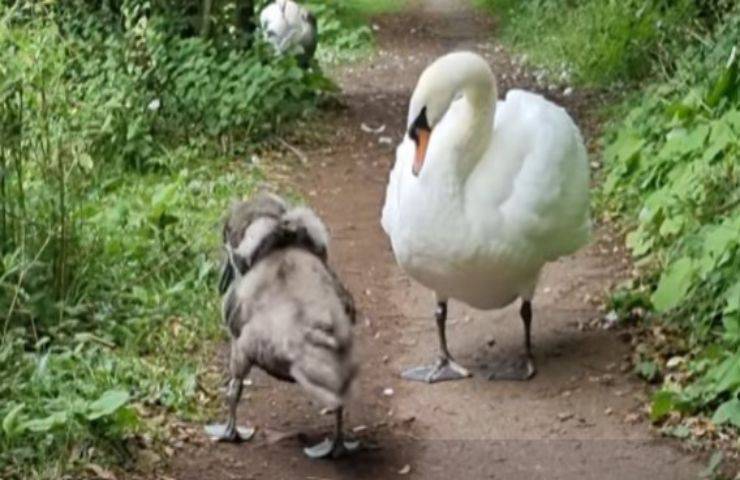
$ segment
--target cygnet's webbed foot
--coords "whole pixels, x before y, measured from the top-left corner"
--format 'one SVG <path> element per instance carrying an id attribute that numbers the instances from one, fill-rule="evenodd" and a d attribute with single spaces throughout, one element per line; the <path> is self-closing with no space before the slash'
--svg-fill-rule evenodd
<path id="1" fill-rule="evenodd" d="M 246 427 L 236 427 L 235 425 L 225 424 L 213 424 L 205 426 L 205 432 L 211 439 L 223 442 L 228 442 L 235 443 L 248 441 L 252 439 L 256 432 L 256 428 Z"/>
<path id="2" fill-rule="evenodd" d="M 401 376 L 407 380 L 424 382 L 429 383 L 434 383 L 444 381 L 460 380 L 471 376 L 470 372 L 450 358 L 442 357 L 434 364 L 429 366 L 423 366 L 411 368 L 404 371 Z"/>
<path id="3" fill-rule="evenodd" d="M 310 447 L 304 448 L 304 452 L 309 458 L 316 459 L 324 459 L 328 458 L 337 459 L 354 453 L 360 449 L 360 441 L 351 441 L 344 439 L 330 439 L 328 438 L 318 444 Z"/>
<path id="4" fill-rule="evenodd" d="M 489 380 L 500 380 L 523 381 L 528 380 L 534 377 L 536 373 L 534 359 L 530 356 L 496 361 L 490 364 L 484 365 L 481 368 Z"/>

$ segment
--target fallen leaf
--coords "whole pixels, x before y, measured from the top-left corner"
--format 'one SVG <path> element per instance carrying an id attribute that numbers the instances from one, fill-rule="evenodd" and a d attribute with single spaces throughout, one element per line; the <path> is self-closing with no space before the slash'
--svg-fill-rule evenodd
<path id="1" fill-rule="evenodd" d="M 637 423 L 640 419 L 640 414 L 638 413 L 628 413 L 624 418 L 624 422 L 627 423 L 632 424 Z"/>
<path id="2" fill-rule="evenodd" d="M 408 424 L 413 423 L 416 419 L 416 417 L 414 416 L 409 416 L 400 420 L 400 423 L 404 424 Z"/>
<path id="3" fill-rule="evenodd" d="M 361 130 L 367 133 L 379 134 L 384 132 L 386 128 L 386 124 L 383 124 L 378 127 L 374 128 L 368 125 L 363 122 L 360 127 L 361 127 Z"/>
<path id="4" fill-rule="evenodd" d="M 146 467 L 153 467 L 158 464 L 162 461 L 161 457 L 157 454 L 150 450 L 140 450 L 139 453 L 139 462 Z"/>
<path id="5" fill-rule="evenodd" d="M 574 414 L 569 412 L 562 412 L 557 415 L 557 418 L 562 422 L 566 421 L 574 416 Z"/>
<path id="6" fill-rule="evenodd" d="M 673 356 L 666 362 L 666 366 L 670 369 L 677 367 L 682 364 L 685 363 L 685 358 L 680 356 Z"/>
<path id="7" fill-rule="evenodd" d="M 89 470 L 95 475 L 97 479 L 104 480 L 117 480 L 116 475 L 111 471 L 104 468 L 99 465 L 91 463 L 85 467 Z"/>
<path id="8" fill-rule="evenodd" d="M 295 431 L 283 431 L 271 429 L 265 429 L 264 432 L 267 444 L 272 445 L 276 444 L 289 439 L 296 438 L 299 436 L 299 432 Z"/>

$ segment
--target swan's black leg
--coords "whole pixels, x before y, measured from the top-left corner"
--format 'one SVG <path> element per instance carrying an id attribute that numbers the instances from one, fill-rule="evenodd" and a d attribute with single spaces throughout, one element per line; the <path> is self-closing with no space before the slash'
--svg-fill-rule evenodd
<path id="1" fill-rule="evenodd" d="M 520 310 L 520 314 L 524 327 L 524 344 L 525 356 L 521 358 L 510 361 L 497 362 L 494 366 L 486 369 L 490 371 L 488 376 L 489 380 L 526 380 L 530 379 L 536 374 L 536 370 L 532 353 L 531 340 L 531 332 L 532 310 L 531 301 L 527 300 L 523 300 Z"/>
<path id="2" fill-rule="evenodd" d="M 409 380 L 432 383 L 449 380 L 456 380 L 465 378 L 471 375 L 469 371 L 454 361 L 448 350 L 446 334 L 447 301 L 438 301 L 435 316 L 439 339 L 440 355 L 437 361 L 433 365 L 410 368 L 402 373 L 402 378 Z"/>
<path id="3" fill-rule="evenodd" d="M 532 358 L 531 339 L 531 328 L 532 312 L 531 301 L 525 299 L 522 303 L 520 310 L 520 316 L 522 320 L 524 325 L 525 341 L 525 352 L 528 358 Z"/>
<path id="4" fill-rule="evenodd" d="M 339 407 L 335 413 L 336 418 L 335 425 L 335 433 L 333 439 L 326 439 L 322 442 L 314 446 L 303 449 L 305 453 L 308 457 L 315 459 L 324 458 L 339 458 L 352 453 L 358 450 L 360 446 L 359 442 L 345 440 L 343 428 L 343 408 Z"/>
<path id="5" fill-rule="evenodd" d="M 236 375 L 232 372 L 232 378 L 230 379 L 227 394 L 227 399 L 229 410 L 229 416 L 226 424 L 212 424 L 205 427 L 206 434 L 210 437 L 215 440 L 227 442 L 233 442 L 248 441 L 254 436 L 256 429 L 248 427 L 237 427 L 237 422 L 236 417 L 238 404 L 242 394 L 243 384 L 244 379 L 249 370 L 249 365 L 244 365 Z"/>
<path id="6" fill-rule="evenodd" d="M 448 307 L 446 301 L 442 302 L 438 302 L 435 312 L 435 318 L 437 326 L 440 350 L 443 358 L 451 358 L 447 345 L 446 330 L 446 323 Z"/>

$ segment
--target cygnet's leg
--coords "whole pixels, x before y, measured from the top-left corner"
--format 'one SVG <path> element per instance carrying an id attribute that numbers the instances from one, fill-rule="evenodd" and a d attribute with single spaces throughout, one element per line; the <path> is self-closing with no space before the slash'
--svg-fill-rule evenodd
<path id="1" fill-rule="evenodd" d="M 335 412 L 336 417 L 335 434 L 333 439 L 326 439 L 322 442 L 314 446 L 303 449 L 305 453 L 308 457 L 315 459 L 324 458 L 339 458 L 355 452 L 359 449 L 360 445 L 359 441 L 353 441 L 345 440 L 343 429 L 343 408 L 339 407 Z"/>
<path id="2" fill-rule="evenodd" d="M 235 366 L 232 358 L 232 377 L 229 383 L 227 394 L 227 399 L 229 410 L 229 416 L 226 424 L 212 424 L 205 427 L 206 434 L 210 437 L 219 441 L 232 442 L 249 441 L 254 435 L 257 429 L 249 427 L 237 427 L 237 422 L 236 418 L 237 408 L 242 392 L 244 379 L 249 371 L 251 364 L 248 364 Z"/>
<path id="3" fill-rule="evenodd" d="M 443 381 L 463 379 L 472 375 L 469 371 L 454 361 L 448 350 L 445 327 L 447 315 L 447 300 L 444 301 L 438 301 L 435 313 L 435 317 L 437 324 L 439 338 L 440 354 L 436 362 L 432 365 L 416 367 L 405 370 L 402 374 L 402 379 L 432 383 Z"/>
<path id="4" fill-rule="evenodd" d="M 525 356 L 520 358 L 497 362 L 485 370 L 490 370 L 488 376 L 489 380 L 529 380 L 536 374 L 536 370 L 532 353 L 531 342 L 531 331 L 532 309 L 531 300 L 523 300 L 520 310 L 520 316 L 523 322 L 525 339 L 524 337 Z"/>

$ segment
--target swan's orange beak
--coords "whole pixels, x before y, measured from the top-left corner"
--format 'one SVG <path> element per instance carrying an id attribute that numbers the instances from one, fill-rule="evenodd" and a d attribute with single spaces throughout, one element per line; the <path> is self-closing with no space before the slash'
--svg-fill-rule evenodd
<path id="1" fill-rule="evenodd" d="M 430 141 L 431 131 L 427 129 L 423 128 L 418 128 L 418 137 L 416 153 L 415 158 L 413 165 L 412 172 L 414 176 L 418 176 L 422 168 L 424 163 L 429 142 Z"/>

